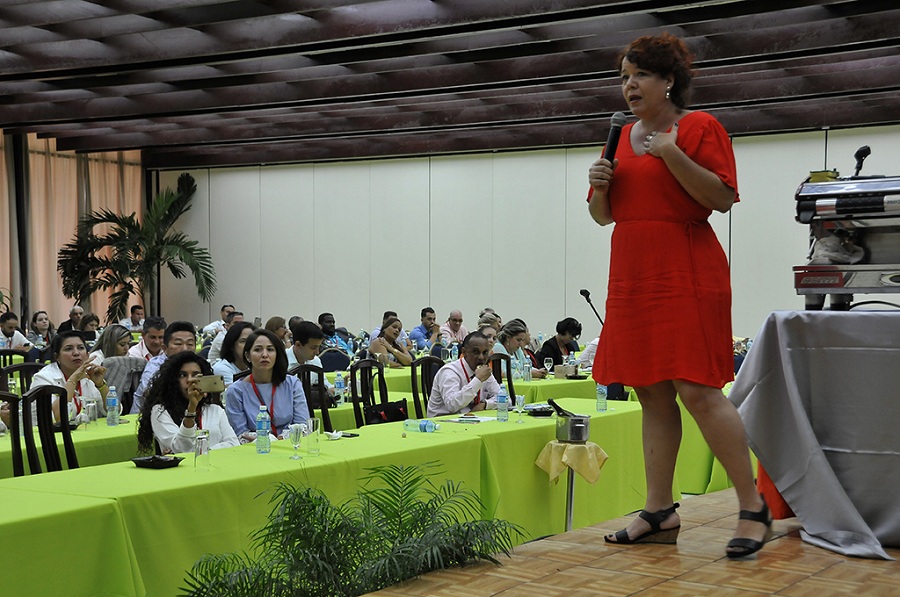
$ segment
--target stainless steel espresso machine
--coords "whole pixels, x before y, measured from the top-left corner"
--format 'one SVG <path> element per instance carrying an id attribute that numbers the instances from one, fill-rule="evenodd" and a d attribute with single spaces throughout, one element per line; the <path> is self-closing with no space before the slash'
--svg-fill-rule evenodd
<path id="1" fill-rule="evenodd" d="M 851 306 L 854 293 L 900 293 L 900 176 L 859 176 L 863 161 L 871 152 L 865 145 L 856 152 L 856 171 L 853 177 L 839 178 L 835 171 L 814 172 L 796 191 L 796 221 L 810 226 L 810 251 L 808 264 L 793 267 L 795 289 L 799 295 L 804 295 L 807 310 L 821 310 L 828 294 L 830 310 L 846 310 Z"/>

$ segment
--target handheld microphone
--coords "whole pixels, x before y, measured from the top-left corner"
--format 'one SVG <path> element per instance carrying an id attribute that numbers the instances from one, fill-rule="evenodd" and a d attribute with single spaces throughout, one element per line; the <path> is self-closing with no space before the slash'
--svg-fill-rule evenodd
<path id="1" fill-rule="evenodd" d="M 611 162 L 615 161 L 614 160 L 622 128 L 626 124 L 627 118 L 622 112 L 615 112 L 611 118 L 611 125 L 606 145 L 604 150 L 603 157 Z"/>
<path id="2" fill-rule="evenodd" d="M 600 322 L 601 326 L 603 326 L 604 322 L 594 306 L 590 298 L 590 292 L 586 289 L 581 289 L 580 293 L 585 299 L 593 311 Z"/>
<path id="3" fill-rule="evenodd" d="M 862 146 L 855 152 L 854 157 L 856 161 L 856 167 L 854 176 L 858 176 L 860 172 L 863 165 L 864 160 L 871 154 L 871 150 L 869 146 Z"/>

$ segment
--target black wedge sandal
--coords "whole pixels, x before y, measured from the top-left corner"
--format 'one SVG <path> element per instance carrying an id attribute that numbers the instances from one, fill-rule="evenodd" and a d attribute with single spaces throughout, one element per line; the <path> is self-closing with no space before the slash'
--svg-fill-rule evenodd
<path id="1" fill-rule="evenodd" d="M 762 548 L 764 544 L 770 540 L 773 532 L 772 527 L 772 521 L 767 504 L 763 497 L 763 508 L 758 511 L 740 510 L 738 519 L 751 521 L 766 524 L 766 532 L 762 541 L 758 541 L 750 538 L 742 537 L 732 539 L 727 545 L 726 554 L 730 559 L 735 559 L 744 558 L 757 552 Z M 728 548 L 735 548 L 729 552 Z"/>
<path id="2" fill-rule="evenodd" d="M 666 544 L 675 544 L 680 530 L 680 524 L 674 528 L 662 529 L 660 526 L 667 518 L 673 514 L 680 505 L 678 502 L 672 506 L 655 512 L 640 511 L 639 516 L 641 518 L 651 525 L 651 530 L 644 533 L 633 539 L 628 536 L 627 529 L 617 531 L 614 535 L 615 540 L 611 540 L 609 535 L 603 537 L 607 543 L 620 544 L 653 543 Z"/>

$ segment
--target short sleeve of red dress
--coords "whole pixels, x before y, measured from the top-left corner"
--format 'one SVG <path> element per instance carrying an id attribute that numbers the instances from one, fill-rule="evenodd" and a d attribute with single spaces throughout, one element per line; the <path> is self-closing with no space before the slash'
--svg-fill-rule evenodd
<path id="1" fill-rule="evenodd" d="M 647 154 L 636 155 L 628 141 L 632 125 L 625 128 L 617 157 L 619 161 L 609 192 L 610 208 L 615 224 L 611 242 L 610 271 L 605 323 L 594 364 L 593 379 L 605 384 L 616 382 L 642 387 L 666 380 L 682 379 L 720 388 L 733 378 L 730 277 L 727 259 L 707 219 L 711 212 L 695 201 L 671 174 L 662 159 Z M 677 145 L 695 162 L 714 173 L 737 194 L 735 164 L 729 136 L 713 117 L 703 112 L 690 112 L 679 121 Z"/>

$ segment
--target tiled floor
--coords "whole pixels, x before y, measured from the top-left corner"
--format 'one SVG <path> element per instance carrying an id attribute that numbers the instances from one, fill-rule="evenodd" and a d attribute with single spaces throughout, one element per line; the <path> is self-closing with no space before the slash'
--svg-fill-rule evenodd
<path id="1" fill-rule="evenodd" d="M 826 597 L 832 595 L 851 595 L 855 597 L 900 596 L 900 562 L 850 558 L 801 542 L 797 520 L 774 521 L 775 538 L 757 555 L 742 561 L 731 561 L 724 556 L 724 546 L 731 537 L 736 520 L 737 503 L 732 490 L 686 499 L 679 510 L 682 526 L 677 545 L 654 545 L 614 546 L 603 542 L 603 534 L 625 527 L 629 517 L 612 520 L 596 526 L 570 532 L 517 547 L 512 558 L 502 558 L 503 566 L 483 564 L 433 573 L 376 593 L 380 597 L 421 596 L 462 597 L 494 596 L 579 597 L 640 595 L 645 596 L 720 596 L 781 595 L 797 597 Z M 900 558 L 900 549 L 889 549 L 891 557 Z"/>

